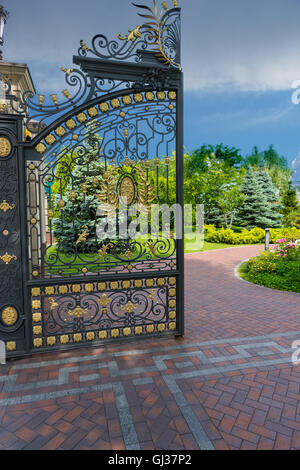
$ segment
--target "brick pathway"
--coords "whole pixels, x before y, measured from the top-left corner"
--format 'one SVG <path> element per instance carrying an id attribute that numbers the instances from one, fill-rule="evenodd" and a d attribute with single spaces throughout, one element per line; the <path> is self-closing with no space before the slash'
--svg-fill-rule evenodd
<path id="1" fill-rule="evenodd" d="M 300 449 L 300 366 L 291 367 L 292 341 L 300 338 L 300 295 L 274 291 L 245 283 L 234 277 L 234 266 L 242 260 L 258 253 L 258 247 L 243 247 L 186 256 L 186 336 L 182 339 L 148 339 L 136 342 L 108 345 L 100 349 L 84 349 L 47 355 L 40 355 L 0 366 L 0 449 L 161 449 L 166 450 L 203 449 Z"/>

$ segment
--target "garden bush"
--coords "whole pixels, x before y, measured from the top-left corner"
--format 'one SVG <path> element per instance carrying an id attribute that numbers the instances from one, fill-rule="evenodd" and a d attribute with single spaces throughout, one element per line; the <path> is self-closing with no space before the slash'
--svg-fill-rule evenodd
<path id="1" fill-rule="evenodd" d="M 253 244 L 261 244 L 265 242 L 265 230 L 257 227 L 249 230 L 243 229 L 239 232 L 229 229 L 222 228 L 218 229 L 213 225 L 205 225 L 204 227 L 205 241 L 209 242 L 222 243 L 234 245 Z M 300 230 L 295 228 L 281 228 L 275 229 L 270 229 L 270 243 L 276 243 L 276 240 L 283 238 L 293 241 L 300 239 Z"/>

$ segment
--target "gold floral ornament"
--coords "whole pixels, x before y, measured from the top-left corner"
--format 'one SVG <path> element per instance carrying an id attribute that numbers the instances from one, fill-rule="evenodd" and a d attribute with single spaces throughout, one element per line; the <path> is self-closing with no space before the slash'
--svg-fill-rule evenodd
<path id="1" fill-rule="evenodd" d="M 32 317 L 33 322 L 37 322 L 36 323 L 40 322 L 42 318 L 41 313 L 34 313 L 32 316 Z"/>
<path id="2" fill-rule="evenodd" d="M 127 105 L 131 104 L 132 100 L 130 96 L 128 95 L 126 95 L 122 97 L 123 104 Z"/>
<path id="3" fill-rule="evenodd" d="M 102 305 L 102 307 L 106 308 L 105 307 L 111 302 L 111 299 L 105 294 L 103 294 L 99 300 L 98 298 L 98 303 Z"/>
<path id="4" fill-rule="evenodd" d="M 16 207 L 15 204 L 10 205 L 6 200 L 2 200 L 4 201 L 0 204 L 0 211 L 5 212 L 3 213 L 7 213 L 9 210 L 13 210 Z"/>
<path id="5" fill-rule="evenodd" d="M 75 121 L 73 119 L 69 119 L 66 123 L 67 128 L 70 130 L 74 129 L 77 125 Z"/>
<path id="6" fill-rule="evenodd" d="M 98 283 L 98 290 L 101 291 L 105 291 L 106 289 L 106 284 L 105 282 L 102 282 Z"/>
<path id="7" fill-rule="evenodd" d="M 117 329 L 112 329 L 111 331 L 111 335 L 114 339 L 115 338 L 119 336 L 119 330 Z"/>
<path id="8" fill-rule="evenodd" d="M 143 330 L 142 326 L 138 326 L 136 327 L 135 328 L 135 334 L 138 335 L 142 334 Z"/>
<path id="9" fill-rule="evenodd" d="M 137 38 L 141 38 L 141 34 L 140 29 L 142 26 L 141 24 L 134 29 L 132 30 L 128 30 L 129 35 L 121 36 L 120 32 L 118 35 L 118 39 L 123 40 L 129 42 L 130 40 L 133 44 Z"/>
<path id="10" fill-rule="evenodd" d="M 147 100 L 150 101 L 154 100 L 154 93 L 152 92 L 146 92 L 146 96 L 145 94 Z"/>
<path id="11" fill-rule="evenodd" d="M 154 325 L 148 325 L 146 328 L 147 333 L 153 333 L 154 331 Z"/>
<path id="12" fill-rule="evenodd" d="M 39 143 L 35 148 L 37 152 L 41 154 L 45 152 L 46 148 L 46 147 L 43 143 Z"/>
<path id="13" fill-rule="evenodd" d="M 74 284 L 76 285 L 72 285 L 72 292 L 75 293 L 79 293 L 81 290 L 81 285 L 79 284 Z"/>
<path id="14" fill-rule="evenodd" d="M 42 327 L 40 326 L 35 326 L 34 325 L 33 330 L 34 335 L 40 335 L 42 332 Z"/>
<path id="15" fill-rule="evenodd" d="M 165 324 L 162 323 L 158 325 L 157 329 L 160 333 L 161 332 L 165 331 Z"/>
<path id="16" fill-rule="evenodd" d="M 43 342 L 42 338 L 38 338 L 34 339 L 33 343 L 35 348 L 38 348 L 43 346 Z"/>
<path id="17" fill-rule="evenodd" d="M 49 134 L 45 139 L 46 143 L 50 145 L 52 145 L 56 140 L 56 138 L 51 134 Z"/>
<path id="18" fill-rule="evenodd" d="M 53 295 L 55 291 L 54 287 L 52 286 L 47 286 L 45 289 L 45 294 L 48 295 Z"/>
<path id="19" fill-rule="evenodd" d="M 129 301 L 126 305 L 121 307 L 122 312 L 123 311 L 127 311 L 125 312 L 131 313 L 136 310 L 137 306 L 133 305 L 131 301 Z"/>
<path id="20" fill-rule="evenodd" d="M 134 286 L 138 288 L 141 288 L 143 285 L 143 281 L 141 280 L 135 280 L 134 282 Z"/>
<path id="21" fill-rule="evenodd" d="M 98 333 L 99 339 L 105 339 L 107 336 L 107 331 L 103 330 L 102 331 L 98 331 L 100 332 Z"/>
<path id="22" fill-rule="evenodd" d="M 176 96 L 177 96 L 175 91 L 169 91 L 168 96 L 170 100 L 176 100 Z"/>
<path id="23" fill-rule="evenodd" d="M 92 107 L 88 109 L 88 113 L 90 117 L 94 117 L 98 115 L 98 111 L 97 111 L 96 107 Z"/>
<path id="24" fill-rule="evenodd" d="M 139 177 L 138 184 L 138 198 L 137 203 L 144 206 L 149 210 L 151 203 L 156 199 L 157 195 L 155 191 L 155 188 L 148 179 L 146 174 L 144 172 L 140 164 L 138 164 L 136 168 L 137 173 Z"/>
<path id="25" fill-rule="evenodd" d="M 32 288 L 31 293 L 31 294 L 33 297 L 37 297 L 41 295 L 41 289 L 39 288 Z"/>
<path id="26" fill-rule="evenodd" d="M 67 335 L 62 335 L 60 338 L 61 345 L 62 344 L 67 344 L 69 341 L 69 336 Z"/>
<path id="27" fill-rule="evenodd" d="M 92 50 L 85 44 L 83 40 L 80 40 L 80 42 L 81 50 L 84 52 Z"/>
<path id="28" fill-rule="evenodd" d="M 59 127 L 55 129 L 55 132 L 58 137 L 61 137 L 65 135 L 66 131 L 64 127 L 63 126 L 59 126 Z"/>
<path id="29" fill-rule="evenodd" d="M 79 306 L 77 306 L 76 309 L 68 311 L 68 315 L 72 317 L 80 318 L 89 313 L 88 308 L 86 309 L 84 309 Z"/>
<path id="30" fill-rule="evenodd" d="M 158 91 L 157 94 L 157 98 L 160 100 L 164 100 L 166 96 L 165 94 L 166 93 L 162 91 Z"/>
<path id="31" fill-rule="evenodd" d="M 74 342 L 78 342 L 82 341 L 82 335 L 81 333 L 77 333 L 73 335 Z"/>
<path id="32" fill-rule="evenodd" d="M 176 329 L 176 322 L 170 322 L 169 325 L 169 330 L 173 331 L 174 330 Z"/>
<path id="33" fill-rule="evenodd" d="M 0 259 L 7 265 L 13 260 L 17 261 L 17 256 L 13 255 L 11 255 L 6 252 L 4 255 L 0 256 Z"/>
<path id="34" fill-rule="evenodd" d="M 50 304 L 50 311 L 54 311 L 57 306 L 58 308 L 58 305 L 53 298 L 49 298 Z"/>
<path id="35" fill-rule="evenodd" d="M 119 288 L 119 283 L 116 281 L 114 281 L 110 283 L 110 289 L 115 290 Z"/>
<path id="36" fill-rule="evenodd" d="M 123 335 L 126 336 L 130 336 L 131 334 L 131 328 L 127 327 L 123 329 Z"/>
<path id="37" fill-rule="evenodd" d="M 95 333 L 93 332 L 90 332 L 86 333 L 86 339 L 89 341 L 91 341 L 95 339 Z"/>
<path id="38" fill-rule="evenodd" d="M 103 104 L 102 102 L 99 106 L 99 108 L 101 112 L 107 112 L 109 110 L 109 106 L 105 101 Z"/>
<path id="39" fill-rule="evenodd" d="M 134 94 L 134 100 L 137 104 L 138 103 L 143 101 L 143 97 L 141 93 L 138 93 Z"/>
<path id="40" fill-rule="evenodd" d="M 112 243 L 110 243 L 106 245 L 104 243 L 102 246 L 98 251 L 98 255 L 100 259 L 101 258 L 107 254 L 108 254 L 108 250 L 114 246 Z"/>
<path id="41" fill-rule="evenodd" d="M 126 176 L 122 179 L 119 190 L 120 194 L 120 195 L 123 201 L 129 206 L 133 202 L 135 194 L 135 187 L 130 177 Z"/>
<path id="42" fill-rule="evenodd" d="M 6 343 L 6 350 L 9 351 L 15 351 L 16 349 L 16 342 L 14 341 L 10 341 Z"/>
<path id="43" fill-rule="evenodd" d="M 82 112 L 83 113 L 79 113 L 76 118 L 77 118 L 77 120 L 81 123 L 85 122 L 87 120 L 87 116 Z"/>
<path id="44" fill-rule="evenodd" d="M 170 311 L 169 314 L 169 319 L 176 319 L 176 311 Z"/>
<path id="45" fill-rule="evenodd" d="M 111 101 L 111 105 L 113 108 L 117 108 L 120 107 L 121 104 L 120 103 L 119 99 L 112 99 Z"/>
<path id="46" fill-rule="evenodd" d="M 1 314 L 1 319 L 3 324 L 7 326 L 12 326 L 17 322 L 18 316 L 17 310 L 13 307 L 9 306 L 4 308 Z"/>
<path id="47" fill-rule="evenodd" d="M 48 337 L 47 340 L 47 344 L 48 346 L 52 346 L 56 344 L 56 337 Z"/>

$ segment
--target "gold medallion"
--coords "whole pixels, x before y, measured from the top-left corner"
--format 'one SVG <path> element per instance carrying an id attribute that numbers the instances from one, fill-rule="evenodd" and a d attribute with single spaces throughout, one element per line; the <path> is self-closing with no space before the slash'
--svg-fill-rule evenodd
<path id="1" fill-rule="evenodd" d="M 11 149 L 12 147 L 10 141 L 5 137 L 0 137 L 0 157 L 6 157 L 11 153 Z"/>
<path id="2" fill-rule="evenodd" d="M 1 314 L 1 319 L 4 325 L 5 324 L 7 326 L 11 326 L 15 324 L 17 322 L 18 316 L 17 310 L 13 307 L 9 306 L 9 307 L 4 308 Z"/>

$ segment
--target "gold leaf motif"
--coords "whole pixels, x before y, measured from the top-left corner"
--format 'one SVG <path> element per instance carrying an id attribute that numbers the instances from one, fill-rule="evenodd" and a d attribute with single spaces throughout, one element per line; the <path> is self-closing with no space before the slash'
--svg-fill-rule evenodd
<path id="1" fill-rule="evenodd" d="M 144 329 L 140 326 L 136 326 L 138 327 L 135 327 L 135 334 L 138 335 L 142 334 L 143 330 Z"/>
<path id="2" fill-rule="evenodd" d="M 138 288 L 141 288 L 143 285 L 143 281 L 141 280 L 135 280 L 134 282 L 134 286 Z"/>
<path id="3" fill-rule="evenodd" d="M 100 332 L 98 333 L 99 339 L 105 339 L 107 336 L 107 331 L 103 330 L 102 331 L 98 331 Z"/>
<path id="4" fill-rule="evenodd" d="M 76 122 L 72 119 L 69 119 L 66 123 L 67 128 L 71 130 L 75 128 L 77 126 Z"/>
<path id="5" fill-rule="evenodd" d="M 83 52 L 88 51 L 92 50 L 85 44 L 83 40 L 80 40 L 80 45 Z"/>
<path id="6" fill-rule="evenodd" d="M 119 288 L 119 283 L 116 281 L 114 281 L 110 283 L 110 289 L 115 290 Z"/>
<path id="7" fill-rule="evenodd" d="M 58 289 L 60 294 L 67 294 L 68 292 L 68 287 L 67 285 L 63 285 L 58 287 L 60 288 Z"/>
<path id="8" fill-rule="evenodd" d="M 68 90 L 66 89 L 62 91 L 63 95 L 68 99 L 71 100 L 71 96 Z"/>
<path id="9" fill-rule="evenodd" d="M 111 105 L 113 108 L 117 108 L 120 107 L 121 104 L 120 103 L 119 99 L 112 99 L 111 101 Z"/>
<path id="10" fill-rule="evenodd" d="M 35 148 L 37 151 L 37 152 L 41 154 L 45 152 L 46 148 L 46 147 L 43 143 L 39 143 Z"/>
<path id="11" fill-rule="evenodd" d="M 146 286 L 149 287 L 153 287 L 154 283 L 154 279 L 146 279 Z"/>
<path id="12" fill-rule="evenodd" d="M 127 311 L 128 313 L 132 313 L 135 309 L 136 311 L 137 305 L 135 306 L 130 300 L 126 305 L 121 307 L 122 312 L 123 311 Z"/>
<path id="13" fill-rule="evenodd" d="M 170 311 L 169 314 L 169 319 L 176 319 L 176 311 Z"/>
<path id="14" fill-rule="evenodd" d="M 86 333 L 86 339 L 89 341 L 91 341 L 95 339 L 95 333 L 93 332 L 90 332 Z"/>
<path id="15" fill-rule="evenodd" d="M 130 336 L 131 334 L 131 328 L 127 327 L 128 328 L 124 328 L 123 331 L 123 336 Z"/>
<path id="16" fill-rule="evenodd" d="M 109 249 L 112 248 L 113 248 L 114 245 L 111 243 L 107 244 L 108 245 L 103 244 L 102 247 L 98 250 L 98 254 L 99 258 L 101 258 L 107 254 Z"/>
<path id="17" fill-rule="evenodd" d="M 35 326 L 34 325 L 33 330 L 34 335 L 38 335 L 42 333 L 42 327 L 40 326 Z"/>
<path id="18" fill-rule="evenodd" d="M 88 113 L 90 117 L 94 117 L 98 115 L 98 111 L 97 111 L 96 107 L 92 107 L 88 109 Z"/>
<path id="19" fill-rule="evenodd" d="M 122 284 L 123 288 L 126 289 L 130 288 L 130 281 L 123 281 Z"/>
<path id="20" fill-rule="evenodd" d="M 56 138 L 51 134 L 49 134 L 45 139 L 45 141 L 48 143 L 46 144 L 52 145 L 56 140 Z"/>
<path id="21" fill-rule="evenodd" d="M 9 351 L 15 351 L 16 349 L 16 342 L 14 341 L 10 341 L 6 343 L 6 350 Z"/>
<path id="22" fill-rule="evenodd" d="M 101 112 L 107 112 L 109 110 L 109 106 L 105 101 L 103 104 L 102 102 L 99 106 L 99 108 Z"/>
<path id="23" fill-rule="evenodd" d="M 174 330 L 176 329 L 176 322 L 170 322 L 169 325 L 169 330 L 173 331 Z"/>
<path id="24" fill-rule="evenodd" d="M 41 296 L 40 295 L 41 293 L 41 289 L 39 288 L 32 288 L 31 293 L 32 296 L 35 297 Z"/>
<path id="25" fill-rule="evenodd" d="M 143 101 L 143 97 L 142 94 L 138 93 L 134 94 L 134 101 L 138 103 Z"/>
<path id="26" fill-rule="evenodd" d="M 78 238 L 76 242 L 76 245 L 80 244 L 78 243 L 86 242 L 87 239 L 89 235 L 88 227 L 85 225 L 83 225 L 82 228 L 83 229 L 85 230 L 80 234 L 79 233 Z"/>
<path id="27" fill-rule="evenodd" d="M 138 184 L 138 198 L 137 203 L 147 207 L 147 210 L 150 210 L 150 206 L 152 202 L 156 199 L 157 195 L 155 191 L 155 187 L 151 185 L 151 181 L 148 181 L 147 176 L 139 163 L 136 168 L 137 173 L 139 177 Z"/>
<path id="28" fill-rule="evenodd" d="M 111 331 L 111 335 L 114 339 L 115 338 L 119 336 L 119 330 L 117 329 L 112 329 Z"/>
<path id="29" fill-rule="evenodd" d="M 55 290 L 53 286 L 47 286 L 45 289 L 45 294 L 48 295 L 53 295 L 55 292 Z"/>
<path id="30" fill-rule="evenodd" d="M 36 340 L 35 338 L 33 342 L 34 346 L 34 347 L 38 348 L 43 346 L 43 342 L 42 338 L 36 338 Z"/>
<path id="31" fill-rule="evenodd" d="M 87 120 L 87 116 L 82 112 L 83 113 L 80 113 L 76 116 L 77 120 L 81 123 L 85 122 Z"/>
<path id="32" fill-rule="evenodd" d="M 146 328 L 147 333 L 153 333 L 154 331 L 154 325 L 148 325 Z"/>
<path id="33" fill-rule="evenodd" d="M 117 209 L 118 205 L 118 197 L 116 193 L 116 188 L 118 175 L 116 166 L 115 165 L 105 172 L 103 176 L 102 191 L 100 194 L 95 194 L 95 195 L 99 201 L 116 209 Z"/>
<path id="34" fill-rule="evenodd" d="M 69 341 L 69 336 L 67 335 L 62 335 L 61 337 L 60 335 L 60 340 L 61 344 L 67 344 Z"/>
<path id="35" fill-rule="evenodd" d="M 41 321 L 42 319 L 41 313 L 34 313 L 32 316 L 32 317 L 33 322 L 37 322 L 36 323 Z"/>
<path id="36" fill-rule="evenodd" d="M 132 101 L 130 96 L 128 95 L 124 96 L 123 95 L 122 100 L 125 105 L 127 105 L 131 104 Z"/>
<path id="37" fill-rule="evenodd" d="M 74 70 L 70 68 L 66 68 L 60 67 L 60 70 L 66 74 L 68 77 L 73 71 Z"/>
<path id="38" fill-rule="evenodd" d="M 1 314 L 1 317 L 2 323 L 6 325 L 7 326 L 12 326 L 17 322 L 18 316 L 17 310 L 13 307 L 9 306 L 4 308 Z"/>
<path id="39" fill-rule="evenodd" d="M 91 283 L 87 284 L 85 284 L 85 291 L 88 292 L 93 292 L 94 288 L 94 285 Z"/>
<path id="40" fill-rule="evenodd" d="M 41 307 L 41 301 L 39 300 L 33 300 L 32 303 L 32 309 L 40 309 Z"/>
<path id="41" fill-rule="evenodd" d="M 171 308 L 175 308 L 176 306 L 176 300 L 172 299 L 170 300 L 169 301 L 169 307 Z"/>
<path id="42" fill-rule="evenodd" d="M 163 278 L 158 278 L 157 281 L 157 285 L 160 286 L 164 286 L 165 284 L 165 279 Z"/>
<path id="43" fill-rule="evenodd" d="M 145 94 L 147 100 L 150 101 L 154 100 L 155 97 L 153 92 L 146 92 L 146 96 Z"/>
<path id="44" fill-rule="evenodd" d="M 66 131 L 64 127 L 63 126 L 59 126 L 56 130 L 55 128 L 55 134 L 56 132 L 57 136 L 61 137 L 65 135 Z"/>
<path id="45" fill-rule="evenodd" d="M 136 29 L 130 30 L 128 30 L 129 35 L 128 33 L 127 35 L 123 37 L 119 32 L 118 37 L 118 39 L 123 40 L 128 42 L 131 41 L 132 43 L 135 42 L 136 39 L 141 37 L 141 34 L 140 29 L 142 26 L 140 25 L 135 28 Z"/>
<path id="46" fill-rule="evenodd" d="M 175 277 L 172 277 L 168 278 L 168 284 L 172 286 L 175 285 L 176 285 L 176 279 Z"/>
<path id="47" fill-rule="evenodd" d="M 82 341 L 82 335 L 81 333 L 77 333 L 73 335 L 74 342 L 78 342 Z"/>
<path id="48" fill-rule="evenodd" d="M 48 346 L 52 346 L 56 344 L 56 337 L 52 336 L 53 337 L 48 337 L 47 340 L 47 344 Z"/>

